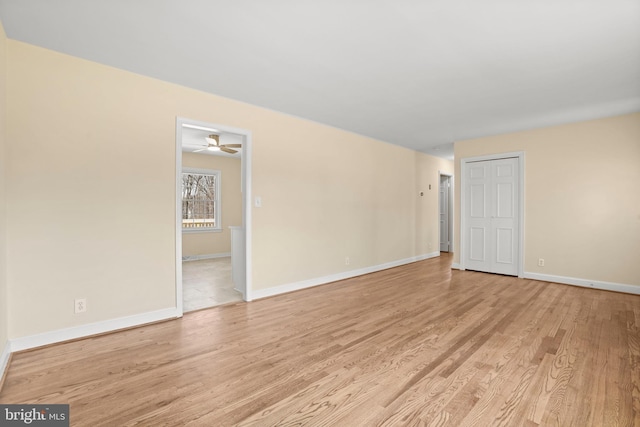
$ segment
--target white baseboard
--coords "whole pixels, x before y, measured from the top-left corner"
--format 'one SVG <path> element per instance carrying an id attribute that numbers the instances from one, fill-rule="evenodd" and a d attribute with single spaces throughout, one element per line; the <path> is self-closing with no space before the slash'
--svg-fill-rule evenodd
<path id="1" fill-rule="evenodd" d="M 523 278 L 572 285 L 596 289 L 612 291 L 640 295 L 640 286 L 635 285 L 598 281 L 569 277 L 544 274 L 525 272 L 524 271 Z"/>
<path id="2" fill-rule="evenodd" d="M 2 385 L 2 379 L 8 370 L 8 366 L 11 354 L 11 345 L 10 341 L 7 341 L 4 346 L 4 348 L 0 356 L 0 388 Z"/>
<path id="3" fill-rule="evenodd" d="M 308 288 L 333 282 L 379 271 L 435 257 L 440 256 L 440 251 L 413 257 L 378 265 L 316 278 L 260 290 L 254 290 L 252 293 L 252 300 L 259 299 Z"/>
<path id="4" fill-rule="evenodd" d="M 232 256 L 231 255 L 230 251 L 225 253 L 212 254 L 194 255 L 190 255 L 182 256 L 182 261 L 193 261 L 207 259 L 223 258 Z"/>
<path id="5" fill-rule="evenodd" d="M 573 285 L 578 286 L 602 290 L 605 290 L 640 295 L 640 286 L 634 285 L 600 281 L 569 277 L 527 272 L 523 272 L 522 278 L 556 283 Z M 451 268 L 460 270 L 461 268 L 460 263 L 453 263 Z"/>
<path id="6" fill-rule="evenodd" d="M 124 317 L 83 325 L 57 330 L 10 340 L 9 345 L 11 352 L 21 351 L 42 346 L 118 330 L 174 318 L 180 317 L 175 307 L 161 310 Z"/>

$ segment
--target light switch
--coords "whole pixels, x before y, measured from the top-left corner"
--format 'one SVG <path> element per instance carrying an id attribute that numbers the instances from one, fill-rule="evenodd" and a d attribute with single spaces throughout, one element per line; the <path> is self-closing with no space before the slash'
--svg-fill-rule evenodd
<path id="1" fill-rule="evenodd" d="M 255 197 L 255 207 L 258 208 L 262 207 L 262 204 L 261 197 L 257 196 L 259 197 Z"/>

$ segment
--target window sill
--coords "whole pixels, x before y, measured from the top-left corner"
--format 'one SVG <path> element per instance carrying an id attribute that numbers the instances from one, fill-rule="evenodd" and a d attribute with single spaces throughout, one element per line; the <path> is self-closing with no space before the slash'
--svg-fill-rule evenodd
<path id="1" fill-rule="evenodd" d="M 223 229 L 221 228 L 183 228 L 181 232 L 185 234 L 202 233 L 218 233 L 223 231 Z"/>

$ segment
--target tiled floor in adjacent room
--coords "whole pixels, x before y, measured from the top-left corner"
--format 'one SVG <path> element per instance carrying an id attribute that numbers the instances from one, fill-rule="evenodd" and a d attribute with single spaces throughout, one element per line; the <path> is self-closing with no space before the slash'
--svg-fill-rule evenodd
<path id="1" fill-rule="evenodd" d="M 242 301 L 241 293 L 235 290 L 231 274 L 231 257 L 190 261 L 183 261 L 182 265 L 183 277 L 183 311 L 187 312 L 232 302 L 237 302 Z"/>

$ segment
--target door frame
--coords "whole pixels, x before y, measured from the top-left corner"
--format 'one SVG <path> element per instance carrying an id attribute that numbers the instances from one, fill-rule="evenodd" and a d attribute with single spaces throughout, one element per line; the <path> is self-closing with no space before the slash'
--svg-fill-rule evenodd
<path id="1" fill-rule="evenodd" d="M 449 173 L 443 172 L 439 170 L 438 173 L 438 192 L 439 190 L 441 177 L 445 176 L 449 178 L 448 203 L 448 222 L 449 244 L 449 253 L 454 253 L 454 226 L 453 222 L 454 210 L 454 199 L 453 195 L 454 183 L 454 175 Z M 438 208 L 438 217 L 440 214 L 440 201 L 439 199 Z M 439 232 L 439 244 L 440 246 L 441 237 Z"/>
<path id="2" fill-rule="evenodd" d="M 182 131 L 183 125 L 188 125 L 219 130 L 243 136 L 241 163 L 242 217 L 243 221 L 245 244 L 245 290 L 244 301 L 252 301 L 252 227 L 251 204 L 251 170 L 252 138 L 251 131 L 237 128 L 180 117 L 176 117 L 176 132 L 175 147 L 176 151 L 175 176 L 175 267 L 176 274 L 175 281 L 177 316 L 182 317 L 183 311 L 182 254 L 182 196 L 181 192 L 182 182 Z"/>
<path id="3" fill-rule="evenodd" d="M 467 207 L 465 202 L 466 196 L 467 170 L 469 163 L 510 158 L 517 158 L 519 171 L 518 196 L 519 222 L 517 231 L 518 235 L 518 255 L 517 259 L 518 265 L 518 273 L 517 277 L 523 278 L 524 272 L 524 241 L 525 237 L 524 232 L 524 197 L 525 157 L 525 151 L 519 151 L 517 152 L 509 152 L 473 157 L 468 157 L 460 159 L 461 164 L 460 191 L 460 249 L 459 264 L 460 270 L 465 270 L 465 261 L 466 239 L 467 235 L 466 230 L 466 211 Z"/>

